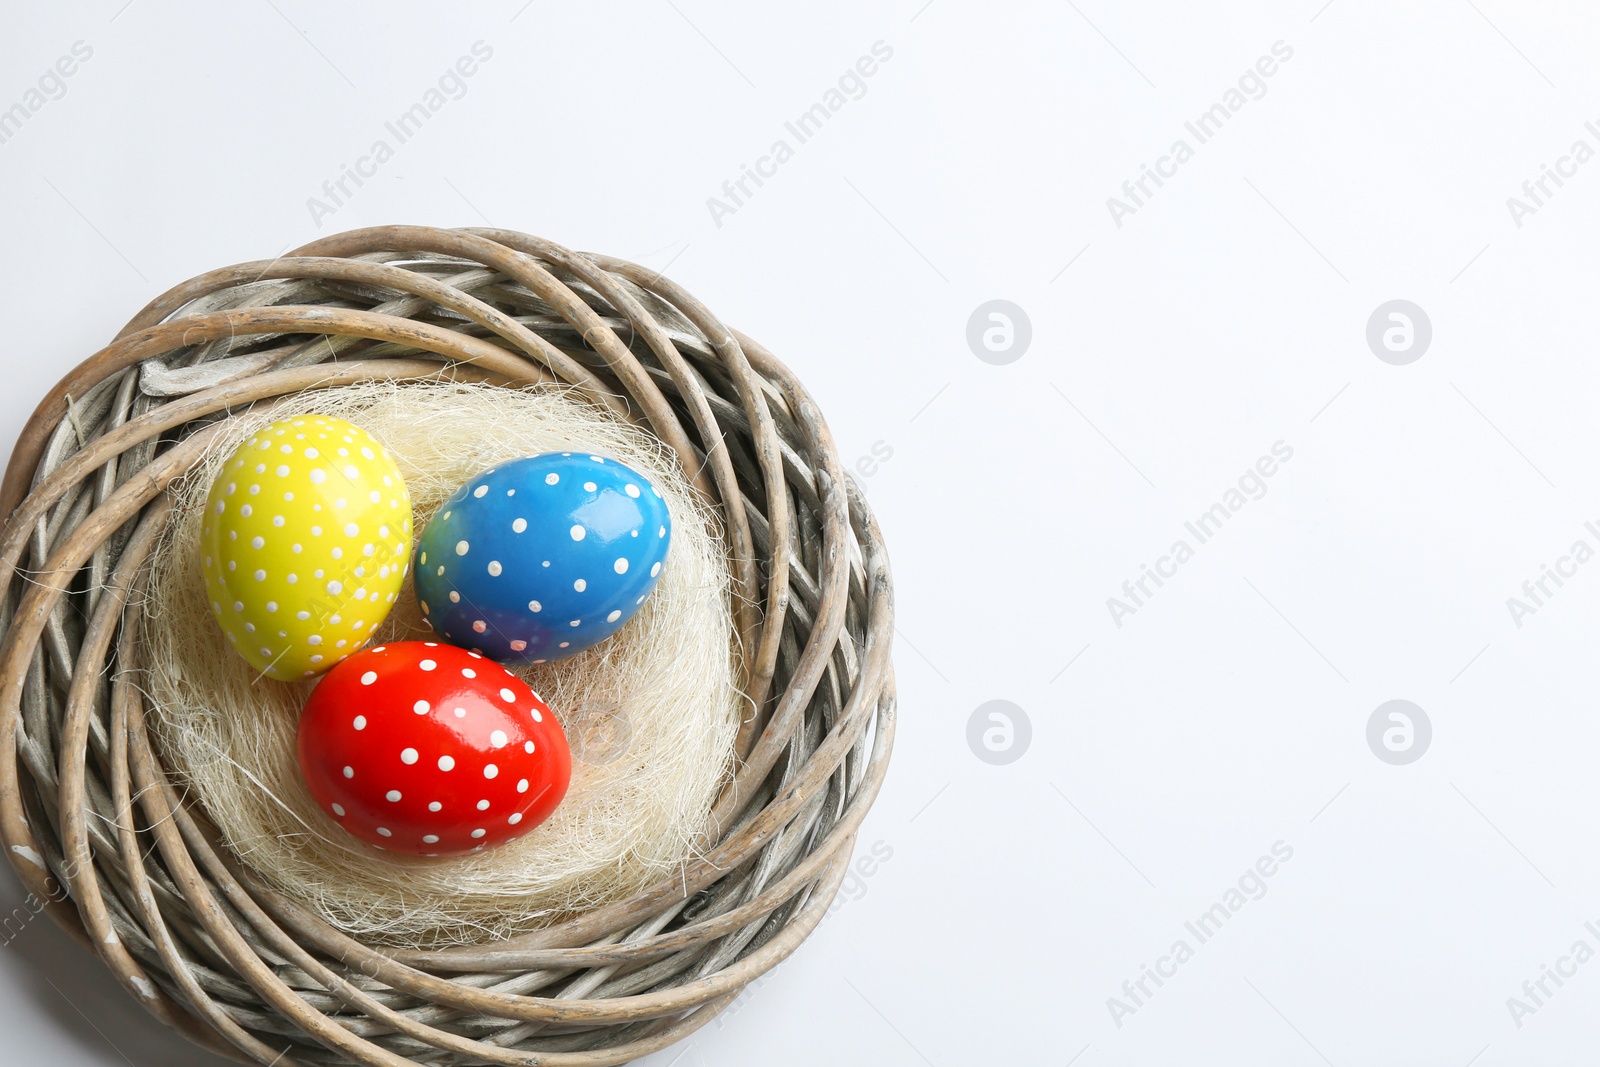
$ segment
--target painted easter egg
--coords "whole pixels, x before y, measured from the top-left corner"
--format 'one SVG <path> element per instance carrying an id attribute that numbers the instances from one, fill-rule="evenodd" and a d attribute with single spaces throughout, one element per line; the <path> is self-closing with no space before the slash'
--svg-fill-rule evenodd
<path id="1" fill-rule="evenodd" d="M 229 642 L 256 670 L 278 680 L 295 680 L 323 672 L 361 647 L 396 602 L 408 564 L 411 545 L 411 508 L 407 488 L 393 460 L 372 436 L 346 420 L 305 414 L 274 422 L 251 436 L 226 459 L 208 494 L 201 532 L 204 580 L 211 608 Z"/>
<path id="2" fill-rule="evenodd" d="M 414 583 L 420 607 L 431 629 L 447 640 L 500 660 L 544 662 L 576 654 L 609 638 L 639 609 L 658 582 L 671 540 L 671 519 L 664 500 L 650 481 L 618 460 L 590 454 L 561 452 L 518 459 L 497 465 L 466 482 L 440 506 L 418 540 Z"/>
<path id="3" fill-rule="evenodd" d="M 394 642 L 358 652 L 329 671 L 317 684 L 303 709 L 297 740 L 299 762 L 307 785 L 319 806 L 350 833 L 385 850 L 424 855 L 458 854 L 500 844 L 526 833 L 549 817 L 565 795 L 571 775 L 571 756 L 561 727 L 547 705 L 521 680 L 483 656 L 441 642 Z"/>

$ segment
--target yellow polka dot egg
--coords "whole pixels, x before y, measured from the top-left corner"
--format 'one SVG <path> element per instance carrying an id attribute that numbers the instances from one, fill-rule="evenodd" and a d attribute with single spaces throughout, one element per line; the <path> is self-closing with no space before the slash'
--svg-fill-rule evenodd
<path id="1" fill-rule="evenodd" d="M 209 491 L 202 526 L 202 557 L 205 584 L 212 610 L 232 647 L 263 675 L 287 681 L 321 674 L 359 649 L 388 614 L 403 584 L 411 548 L 412 514 L 408 490 L 394 461 L 374 437 L 345 419 L 304 414 L 273 422 L 242 443 L 225 461 Z"/>

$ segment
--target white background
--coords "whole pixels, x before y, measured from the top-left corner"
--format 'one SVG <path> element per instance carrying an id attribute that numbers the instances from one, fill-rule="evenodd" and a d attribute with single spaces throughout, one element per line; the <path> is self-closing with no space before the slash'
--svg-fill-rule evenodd
<path id="1" fill-rule="evenodd" d="M 392 222 L 508 226 L 660 268 L 793 365 L 820 400 L 847 460 L 893 451 L 858 470 L 886 531 L 898 581 L 900 732 L 890 778 L 859 842 L 891 853 L 796 955 L 685 1046 L 651 1058 L 652 1067 L 813 1064 L 1302 1065 L 1577 1063 L 1600 1039 L 1600 961 L 1587 964 L 1520 1021 L 1506 1004 L 1600 920 L 1595 832 L 1600 561 L 1586 565 L 1518 627 L 1505 603 L 1600 520 L 1595 309 L 1600 160 L 1586 164 L 1518 227 L 1505 202 L 1600 121 L 1600 17 L 1585 5 L 1476 0 L 1005 4 L 952 0 L 754 5 L 721 0 L 443 5 L 108 1 L 17 7 L 0 39 L 0 109 L 14 104 L 78 40 L 94 55 L 0 150 L 5 377 L 0 430 L 11 439 L 40 394 L 161 290 L 214 266 L 263 258 L 337 229 Z M 0 950 L 0 1063 L 217 1064 L 159 1029 L 58 931 L 41 921 Z M 1105 603 L 1280 440 L 1294 457 L 1136 613 L 1116 625 Z M 332 217 L 314 220 L 308 203 L 479 39 L 494 57 Z M 736 212 L 716 220 L 706 204 L 880 40 L 893 57 Z M 1432 746 L 1413 764 L 1390 766 L 1367 747 L 1367 718 L 1389 699 L 1414 700 L 1432 721 Z M 1372 310 L 1399 297 L 1426 310 L 1433 344 L 1409 366 L 1380 362 L 1364 339 Z M 999 297 L 1026 310 L 1033 342 L 1013 363 L 981 362 L 965 340 L 973 309 Z M 1024 709 L 1032 743 L 1014 763 L 992 766 L 968 747 L 968 717 L 996 698 Z M 1184 130 L 1279 40 L 1294 54 L 1206 145 Z M 1207 944 L 1184 930 L 1280 840 L 1294 854 Z M 1183 137 L 1195 156 L 1119 228 L 1105 201 Z M 1196 953 L 1131 1014 L 1114 1019 L 1108 1001 L 1184 937 Z M 3 908 L 21 896 L 5 871 Z"/>

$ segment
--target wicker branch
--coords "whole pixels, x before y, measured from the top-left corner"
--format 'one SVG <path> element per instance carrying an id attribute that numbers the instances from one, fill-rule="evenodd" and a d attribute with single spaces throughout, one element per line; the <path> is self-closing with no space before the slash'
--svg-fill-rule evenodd
<path id="1" fill-rule="evenodd" d="M 225 1056 L 267 1064 L 533 1064 L 602 1067 L 656 1052 L 705 1024 L 751 981 L 790 955 L 824 916 L 845 874 L 857 831 L 883 780 L 895 727 L 891 583 L 883 542 L 814 402 L 786 367 L 674 284 L 630 262 L 573 252 L 519 232 L 391 226 L 335 234 L 277 259 L 210 271 L 163 294 L 45 396 L 22 433 L 1 483 L 0 736 L 15 738 L 0 760 L 0 836 L 23 883 L 158 1018 Z M 563 383 L 645 427 L 676 452 L 699 493 L 723 515 L 752 710 L 736 741 L 739 764 L 712 812 L 707 849 L 672 878 L 624 901 L 505 942 L 415 952 L 360 943 L 268 887 L 222 846 L 216 828 L 176 790 L 147 731 L 139 628 L 128 616 L 172 502 L 168 490 L 241 413 L 293 408 L 297 394 L 377 379 Z"/>

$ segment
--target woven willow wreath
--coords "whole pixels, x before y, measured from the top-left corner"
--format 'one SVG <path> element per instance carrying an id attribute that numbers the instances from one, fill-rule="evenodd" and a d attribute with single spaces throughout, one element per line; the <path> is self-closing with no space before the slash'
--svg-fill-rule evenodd
<path id="1" fill-rule="evenodd" d="M 63 926 L 91 946 L 152 1014 L 223 1055 L 264 1063 L 615 1065 L 655 1052 L 704 1025 L 751 981 L 788 956 L 822 919 L 844 876 L 858 828 L 882 781 L 894 732 L 891 584 L 882 540 L 810 397 L 788 369 L 673 283 L 629 262 L 569 250 L 517 232 L 392 226 L 336 234 L 274 260 L 218 269 L 166 292 L 48 394 L 24 429 L 0 487 L 0 572 L 9 576 L 0 621 L 0 736 L 16 738 L 0 761 L 0 832 L 23 883 Z M 370 946 L 341 933 L 271 890 L 224 848 L 203 811 L 185 806 L 151 742 L 139 680 L 141 648 L 128 605 L 172 504 L 168 490 L 241 411 L 293 410 L 296 394 L 372 380 L 413 381 L 444 378 L 504 383 L 562 382 L 644 426 L 669 447 L 725 523 L 753 713 L 737 739 L 738 766 L 712 811 L 707 850 L 672 878 L 633 898 L 515 940 L 422 952 Z"/>

